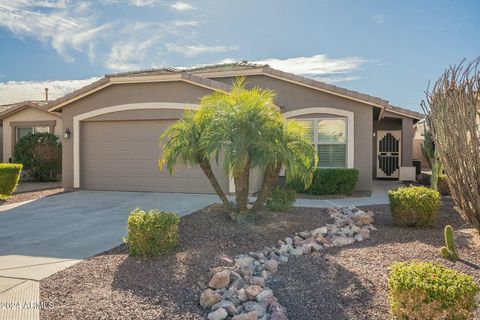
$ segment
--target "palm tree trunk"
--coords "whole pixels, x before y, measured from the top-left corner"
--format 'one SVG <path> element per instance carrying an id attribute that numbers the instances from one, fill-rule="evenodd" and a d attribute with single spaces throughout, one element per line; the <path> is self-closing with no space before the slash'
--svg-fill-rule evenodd
<path id="1" fill-rule="evenodd" d="M 234 173 L 234 177 L 235 191 L 237 204 L 237 208 L 240 214 L 246 213 L 248 209 L 248 198 L 249 184 L 250 164 L 250 160 L 248 160 L 243 168 Z"/>
<path id="2" fill-rule="evenodd" d="M 262 182 L 262 186 L 259 192 L 255 203 L 252 209 L 255 212 L 263 208 L 265 202 L 270 194 L 273 187 L 277 184 L 280 171 L 282 166 L 280 162 L 274 164 L 270 164 L 266 167 L 263 180 Z"/>
<path id="3" fill-rule="evenodd" d="M 234 209 L 230 202 L 227 198 L 219 183 L 214 174 L 209 161 L 207 160 L 201 160 L 197 162 L 199 163 L 199 165 L 211 184 L 213 188 L 229 212 L 233 212 L 235 210 Z"/>

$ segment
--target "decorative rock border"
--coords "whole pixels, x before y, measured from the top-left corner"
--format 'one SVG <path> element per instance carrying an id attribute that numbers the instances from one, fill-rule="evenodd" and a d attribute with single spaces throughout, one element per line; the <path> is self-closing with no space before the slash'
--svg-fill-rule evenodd
<path id="1" fill-rule="evenodd" d="M 330 217 L 325 226 L 309 231 L 303 231 L 279 241 L 277 246 L 265 248 L 259 251 L 237 256 L 233 267 L 223 269 L 215 273 L 211 279 L 206 290 L 200 295 L 200 305 L 211 311 L 206 318 L 210 320 L 222 320 L 226 319 L 237 320 L 288 320 L 287 311 L 278 301 L 271 289 L 267 287 L 268 282 L 278 270 L 279 264 L 288 262 L 290 256 L 297 256 L 323 250 L 324 248 L 344 246 L 358 241 L 362 241 L 370 237 L 370 232 L 377 229 L 372 225 L 374 221 L 374 215 L 372 211 L 365 212 L 355 207 L 333 208 L 328 210 Z"/>

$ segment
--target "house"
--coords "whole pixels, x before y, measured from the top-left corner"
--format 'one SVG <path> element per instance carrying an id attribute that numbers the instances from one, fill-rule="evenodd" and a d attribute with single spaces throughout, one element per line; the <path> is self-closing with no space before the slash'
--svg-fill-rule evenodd
<path id="1" fill-rule="evenodd" d="M 431 170 L 429 163 L 422 151 L 422 146 L 424 142 L 424 135 L 426 130 L 428 129 L 427 124 L 425 119 L 419 121 L 414 125 L 413 146 L 413 159 L 421 161 L 421 166 L 422 170 L 427 170 L 425 171 Z"/>
<path id="2" fill-rule="evenodd" d="M 12 162 L 14 147 L 17 141 L 24 136 L 30 133 L 41 132 L 50 132 L 61 136 L 62 124 L 61 114 L 47 111 L 47 101 L 24 101 L 18 103 L 0 106 L 0 141 L 2 147 L 0 151 L 0 158 L 4 162 Z"/>
<path id="3" fill-rule="evenodd" d="M 48 104 L 48 112 L 59 112 L 62 118 L 63 170 L 63 187 L 99 190 L 214 193 L 209 183 L 199 168 L 179 167 L 171 177 L 166 171 L 159 171 L 157 161 L 160 155 L 158 144 L 159 137 L 166 128 L 180 118 L 185 109 L 197 109 L 201 97 L 216 91 L 228 91 L 236 77 L 245 76 L 249 87 L 257 86 L 274 90 L 277 94 L 276 103 L 286 118 L 304 121 L 311 130 L 313 143 L 319 152 L 319 167 L 336 167 L 357 168 L 360 172 L 357 190 L 372 190 L 372 178 L 398 178 L 401 171 L 410 172 L 412 168 L 412 149 L 413 125 L 422 118 L 422 114 L 390 105 L 386 100 L 274 69 L 269 66 L 243 62 L 184 69 L 167 68 L 112 74 Z M 232 191 L 232 183 L 220 166 L 214 164 L 214 170 L 224 191 Z M 255 193 L 260 187 L 260 175 L 252 175 L 250 191 Z"/>

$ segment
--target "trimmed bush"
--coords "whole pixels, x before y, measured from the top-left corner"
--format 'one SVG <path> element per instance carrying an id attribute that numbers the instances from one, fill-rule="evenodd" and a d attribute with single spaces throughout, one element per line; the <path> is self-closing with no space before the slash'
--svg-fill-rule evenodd
<path id="1" fill-rule="evenodd" d="M 307 189 L 305 189 L 304 184 L 298 179 L 292 179 L 288 182 L 288 186 L 300 193 L 307 193 L 317 195 L 331 195 L 342 194 L 351 195 L 354 191 L 358 180 L 359 172 L 357 169 L 343 168 L 326 168 L 322 169 L 316 169 L 313 178 L 311 186 Z"/>
<path id="2" fill-rule="evenodd" d="M 390 190 L 388 193 L 390 204 L 390 208 L 395 224 L 399 226 L 415 227 L 426 226 L 431 226 L 435 224 L 437 217 L 437 213 L 440 203 L 440 196 L 439 192 L 432 189 L 421 186 L 411 186 L 397 189 L 398 190 Z"/>
<path id="3" fill-rule="evenodd" d="M 37 133 L 27 135 L 20 139 L 15 146 L 14 153 L 15 162 L 22 163 L 26 171 L 37 181 L 56 181 L 61 172 L 62 158 L 62 153 L 61 144 L 58 137 L 56 135 L 49 133 Z"/>
<path id="4" fill-rule="evenodd" d="M 154 209 L 147 212 L 138 208 L 131 212 L 128 218 L 128 233 L 127 238 L 123 240 L 128 245 L 130 254 L 135 255 L 151 257 L 170 253 L 176 245 L 178 237 L 178 228 L 180 220 L 179 216 L 175 213 L 159 211 Z"/>
<path id="5" fill-rule="evenodd" d="M 16 189 L 20 176 L 22 169 L 22 164 L 0 163 L 0 200 L 7 200 Z"/>
<path id="6" fill-rule="evenodd" d="M 285 189 L 277 186 L 276 188 L 272 190 L 266 202 L 266 207 L 273 211 L 287 211 L 292 208 L 296 198 L 296 194 L 295 190 L 289 188 Z"/>
<path id="7" fill-rule="evenodd" d="M 405 263 L 396 263 L 392 265 L 388 277 L 389 300 L 392 312 L 399 319 L 454 319 L 461 320 L 473 319 L 474 312 L 476 308 L 475 297 L 479 290 L 472 277 L 435 263 L 414 261 Z"/>

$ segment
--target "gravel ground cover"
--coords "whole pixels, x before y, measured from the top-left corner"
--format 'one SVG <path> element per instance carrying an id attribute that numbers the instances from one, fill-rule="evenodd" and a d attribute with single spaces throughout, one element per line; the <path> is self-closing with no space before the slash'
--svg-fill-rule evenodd
<path id="1" fill-rule="evenodd" d="M 41 319 L 204 319 L 205 313 L 198 304 L 199 296 L 209 279 L 213 268 L 230 264 L 235 255 L 270 246 L 293 233 L 322 226 L 328 217 L 324 209 L 312 208 L 297 208 L 293 213 L 263 213 L 254 225 L 239 225 L 228 220 L 221 211 L 220 206 L 213 206 L 181 219 L 179 244 L 174 254 L 154 260 L 145 260 L 128 256 L 127 248 L 123 245 L 87 260 L 41 281 L 41 300 L 55 303 L 55 308 L 41 311 Z M 421 260 L 436 261 L 474 276 L 476 282 L 480 284 L 480 243 L 478 235 L 464 223 L 453 209 L 453 203 L 448 198 L 443 200 L 437 227 L 426 229 L 406 229 L 392 226 L 388 206 L 368 206 L 360 209 L 374 211 L 378 230 L 373 232 L 370 240 L 305 256 L 296 257 L 281 265 L 274 282 L 270 285 L 281 304 L 287 308 L 290 319 L 389 319 L 389 308 L 387 298 L 386 276 L 389 265 L 395 261 Z M 440 257 L 439 249 L 443 244 L 443 225 L 452 224 L 456 231 L 458 250 L 463 262 L 451 263 Z"/>
<path id="2" fill-rule="evenodd" d="M 392 225 L 388 206 L 359 207 L 363 210 L 373 210 L 375 214 L 375 226 L 379 229 L 373 232 L 370 240 L 343 247 L 329 249 L 324 252 L 293 258 L 288 264 L 282 265 L 271 286 L 280 303 L 287 308 L 290 319 L 373 319 L 390 319 L 387 293 L 387 269 L 393 262 L 400 261 L 421 260 L 438 262 L 473 276 L 476 282 L 480 286 L 480 239 L 477 233 L 464 222 L 454 210 L 452 201 L 448 198 L 444 198 L 440 209 L 438 226 L 434 228 L 425 229 L 399 228 Z M 439 252 L 440 247 L 444 245 L 443 226 L 450 223 L 456 232 L 458 251 L 463 261 L 452 263 L 442 258 Z M 476 319 L 480 319 L 480 311 Z"/>
<path id="3" fill-rule="evenodd" d="M 41 301 L 54 302 L 55 308 L 41 311 L 41 319 L 204 319 L 205 311 L 198 305 L 199 297 L 210 277 L 210 270 L 223 265 L 231 265 L 233 258 L 237 255 L 275 244 L 280 240 L 297 232 L 323 226 L 328 217 L 324 209 L 296 208 L 290 213 L 264 213 L 259 215 L 255 224 L 239 224 L 228 220 L 219 206 L 213 206 L 181 218 L 179 244 L 172 255 L 152 260 L 145 260 L 135 257 L 129 257 L 126 246 L 122 245 L 107 252 L 91 258 L 70 268 L 55 274 L 41 282 Z"/>
<path id="4" fill-rule="evenodd" d="M 13 194 L 10 199 L 9 199 L 5 201 L 0 201 L 0 205 L 5 204 L 16 203 L 31 200 L 33 200 L 53 195 L 64 192 L 64 188 L 55 188 L 51 189 L 37 191 L 34 191 L 18 193 Z"/>

